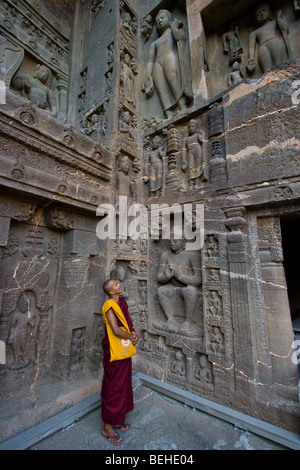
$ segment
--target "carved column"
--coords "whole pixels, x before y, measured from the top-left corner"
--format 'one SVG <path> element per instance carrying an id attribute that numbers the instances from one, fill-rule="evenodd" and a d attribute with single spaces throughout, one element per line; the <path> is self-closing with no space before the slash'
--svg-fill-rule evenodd
<path id="1" fill-rule="evenodd" d="M 58 77 L 58 80 L 57 87 L 59 91 L 59 113 L 58 118 L 63 120 L 66 116 L 67 108 L 67 84 L 66 80 L 62 77 Z"/>
<path id="2" fill-rule="evenodd" d="M 249 268 L 249 258 L 245 241 L 245 236 L 243 232 L 246 222 L 244 215 L 246 210 L 242 207 L 235 207 L 237 208 L 226 209 L 225 212 L 227 216 L 226 225 L 230 230 L 228 234 L 228 249 L 229 271 L 231 294 L 231 301 L 233 330 L 234 352 L 236 386 L 237 390 L 241 385 L 251 381 L 255 378 L 255 355 L 253 337 L 254 333 L 250 315 L 249 302 L 248 282 Z"/>
<path id="3" fill-rule="evenodd" d="M 208 134 L 211 144 L 211 156 L 209 164 L 210 172 L 210 182 L 215 184 L 219 186 L 227 182 L 226 155 L 225 143 L 224 134 L 224 114 L 222 106 L 214 105 L 210 110 L 208 114 L 209 134 Z"/>

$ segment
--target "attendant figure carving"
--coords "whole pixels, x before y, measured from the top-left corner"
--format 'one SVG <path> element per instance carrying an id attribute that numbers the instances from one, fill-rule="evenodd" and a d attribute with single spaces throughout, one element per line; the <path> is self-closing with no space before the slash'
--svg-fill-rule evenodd
<path id="1" fill-rule="evenodd" d="M 200 382 L 204 389 L 213 390 L 214 386 L 213 383 L 213 379 L 212 366 L 208 359 L 206 355 L 201 355 L 201 356 L 199 360 L 199 367 L 196 372 L 195 374 L 195 378 L 200 381 Z"/>
<path id="2" fill-rule="evenodd" d="M 163 159 L 166 154 L 165 148 L 160 146 L 160 140 L 158 136 L 154 136 L 152 144 L 152 150 L 146 153 L 145 166 L 145 175 L 142 180 L 146 183 L 150 182 L 149 183 L 150 197 L 160 196 L 163 190 Z"/>
<path id="3" fill-rule="evenodd" d="M 236 61 L 240 62 L 241 60 L 240 54 L 243 52 L 240 41 L 240 38 L 237 26 L 231 25 L 231 27 L 229 31 L 223 35 L 223 50 L 225 54 L 229 54 L 229 65 L 231 65 Z"/>
<path id="4" fill-rule="evenodd" d="M 127 196 L 129 205 L 135 201 L 135 185 L 129 173 L 130 167 L 131 162 L 129 157 L 125 155 L 121 155 L 119 159 L 117 175 L 116 184 L 117 191 L 120 196 Z"/>
<path id="5" fill-rule="evenodd" d="M 12 83 L 13 88 L 17 90 L 21 91 L 22 96 L 28 99 L 40 108 L 50 112 L 50 115 L 57 116 L 57 106 L 56 99 L 53 92 L 47 84 L 48 84 L 51 78 L 51 72 L 49 68 L 44 65 L 40 65 L 38 64 L 35 69 L 34 77 L 32 77 L 25 75 L 20 75 L 15 77 Z"/>
<path id="6" fill-rule="evenodd" d="M 143 20 L 142 22 L 141 31 L 141 35 L 146 43 L 147 40 L 148 41 L 152 34 L 153 28 L 153 19 L 151 15 L 147 15 Z"/>
<path id="7" fill-rule="evenodd" d="M 167 10 L 160 10 L 155 20 L 157 30 L 160 37 L 150 45 L 148 63 L 146 69 L 146 78 L 142 90 L 149 99 L 153 94 L 156 89 L 165 115 L 168 118 L 172 116 L 172 111 L 186 109 L 187 105 L 193 98 L 188 74 L 190 73 L 189 62 L 189 54 L 183 24 L 177 20 L 172 21 L 171 13 Z"/>
<path id="8" fill-rule="evenodd" d="M 179 376 L 182 377 L 185 375 L 185 369 L 186 371 L 184 360 L 184 356 L 183 354 L 180 350 L 176 352 L 176 358 L 173 362 L 171 368 L 171 372 L 175 373 L 174 374 Z"/>
<path id="9" fill-rule="evenodd" d="M 235 61 L 232 66 L 232 71 L 228 74 L 228 78 L 227 83 L 229 87 L 235 85 L 241 81 L 243 80 L 244 76 L 243 77 L 243 73 L 240 69 L 240 64 L 236 61 Z"/>
<path id="10" fill-rule="evenodd" d="M 29 300 L 26 296 L 25 293 L 21 293 L 18 300 L 16 308 L 12 316 L 7 343 L 10 344 L 13 355 L 14 361 L 12 365 L 12 369 L 21 369 L 25 367 L 29 364 L 29 360 L 27 358 L 27 352 L 28 346 L 27 342 L 28 334 L 28 327 L 33 328 L 34 324 L 34 320 L 30 311 Z"/>
<path id="11" fill-rule="evenodd" d="M 131 59 L 129 55 L 130 54 L 125 54 L 122 62 L 121 63 L 121 72 L 120 81 L 123 85 L 123 91 L 124 99 L 129 103 L 134 106 L 135 104 L 135 91 L 134 74 L 131 65 Z"/>
<path id="12" fill-rule="evenodd" d="M 280 10 L 276 15 L 276 19 L 272 19 L 271 14 L 270 5 L 267 3 L 262 3 L 255 9 L 255 16 L 259 27 L 249 35 L 249 58 L 247 64 L 247 69 L 250 73 L 254 71 L 256 67 L 255 52 L 256 43 L 258 43 L 258 61 L 263 73 L 268 69 L 281 63 L 284 61 L 284 43 L 288 53 L 288 58 L 291 59 L 292 55 L 288 36 L 289 28 L 287 23 Z M 282 41 L 280 37 L 277 36 L 277 29 L 280 31 L 284 41 Z"/>
<path id="13" fill-rule="evenodd" d="M 199 132 L 197 130 L 197 124 L 195 120 L 190 120 L 188 127 L 189 136 L 183 139 L 182 144 L 182 167 L 183 171 L 187 171 L 188 175 L 188 180 L 189 186 L 196 186 L 202 181 L 207 181 L 205 164 L 204 161 L 204 154 L 203 150 L 205 137 L 203 131 Z"/>

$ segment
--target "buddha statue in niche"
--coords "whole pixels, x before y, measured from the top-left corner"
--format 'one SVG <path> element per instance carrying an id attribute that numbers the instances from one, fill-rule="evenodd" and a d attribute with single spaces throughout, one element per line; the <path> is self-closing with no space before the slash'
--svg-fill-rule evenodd
<path id="1" fill-rule="evenodd" d="M 155 19 L 155 22 L 159 38 L 152 43 L 150 47 L 148 61 L 146 68 L 146 77 L 142 89 L 148 99 L 153 95 L 155 89 L 159 97 L 165 116 L 168 118 L 173 115 L 173 111 L 186 109 L 188 101 L 192 100 L 192 94 L 188 76 L 189 71 L 188 56 L 186 45 L 186 40 L 182 22 L 176 21 L 172 21 L 172 14 L 167 10 L 160 10 Z"/>
<path id="2" fill-rule="evenodd" d="M 284 44 L 286 47 L 289 59 L 292 58 L 288 35 L 289 28 L 287 23 L 283 16 L 281 11 L 278 11 L 276 15 L 276 19 L 272 19 L 270 5 L 267 3 L 262 3 L 255 9 L 255 16 L 258 26 L 256 30 L 250 33 L 249 38 L 249 56 L 246 67 L 249 73 L 251 73 L 256 69 L 255 52 L 256 43 L 258 46 L 258 59 L 259 65 L 263 73 L 268 69 L 283 62 L 285 57 Z M 282 40 L 277 34 L 278 29 L 281 32 Z"/>
<path id="3" fill-rule="evenodd" d="M 15 89 L 21 92 L 22 96 L 28 99 L 33 103 L 40 108 L 49 112 L 52 116 L 56 117 L 58 112 L 57 107 L 56 99 L 53 92 L 49 87 L 48 84 L 51 78 L 51 71 L 47 66 L 38 64 L 35 68 L 34 74 L 33 78 L 27 75 L 18 75 L 13 79 L 12 86 Z"/>

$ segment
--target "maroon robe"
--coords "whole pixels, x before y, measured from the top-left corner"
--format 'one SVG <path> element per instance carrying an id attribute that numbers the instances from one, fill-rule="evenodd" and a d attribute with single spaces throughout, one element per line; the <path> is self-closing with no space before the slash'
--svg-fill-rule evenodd
<path id="1" fill-rule="evenodd" d="M 105 328 L 105 336 L 102 341 L 103 353 L 103 364 L 104 372 L 102 384 L 101 395 L 102 402 L 101 409 L 101 415 L 104 423 L 112 425 L 121 425 L 125 423 L 125 417 L 127 413 L 133 410 L 134 406 L 133 400 L 132 379 L 132 360 L 131 358 L 110 362 L 110 347 L 106 327 Z M 118 303 L 128 324 L 130 331 L 134 330 L 131 319 L 129 315 L 127 302 L 120 296 Z M 118 327 L 123 325 L 117 317 Z"/>

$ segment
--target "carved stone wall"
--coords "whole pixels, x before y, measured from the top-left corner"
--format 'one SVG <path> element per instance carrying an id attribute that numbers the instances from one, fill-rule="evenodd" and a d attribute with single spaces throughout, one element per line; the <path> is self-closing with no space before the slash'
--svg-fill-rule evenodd
<path id="1" fill-rule="evenodd" d="M 4 440 L 31 425 L 99 390 L 102 371 L 101 358 L 103 282 L 111 276 L 119 280 L 140 340 L 134 362 L 135 369 L 271 423 L 297 432 L 298 408 L 298 368 L 292 358 L 294 337 L 285 270 L 281 223 L 288 218 L 298 221 L 300 188 L 299 183 L 299 13 L 293 2 L 276 0 L 270 12 L 255 13 L 261 25 L 257 25 L 252 1 L 229 2 L 225 12 L 222 0 L 158 1 L 103 0 L 76 2 L 36 2 L 7 0 L 1 4 L 0 68 L 6 87 L 6 103 L 0 106 L 1 220 L 0 340 L 5 346 L 5 358 L 1 364 L 1 399 L 6 407 L 0 440 Z M 131 204 L 140 202 L 148 212 L 143 227 L 149 229 L 151 204 L 189 204 L 192 209 L 184 221 L 193 228 L 196 205 L 204 205 L 204 245 L 198 250 L 187 249 L 184 240 L 118 237 L 114 240 L 100 240 L 95 233 L 99 219 L 95 211 L 101 203 L 111 203 L 116 207 L 117 223 Z M 16 401 L 27 401 L 19 417 L 12 419 Z M 260 50 L 268 39 L 275 53 L 268 57 Z M 127 196 L 128 208 L 120 207 L 120 196 Z M 158 219 L 158 233 L 163 234 L 162 220 Z"/>

